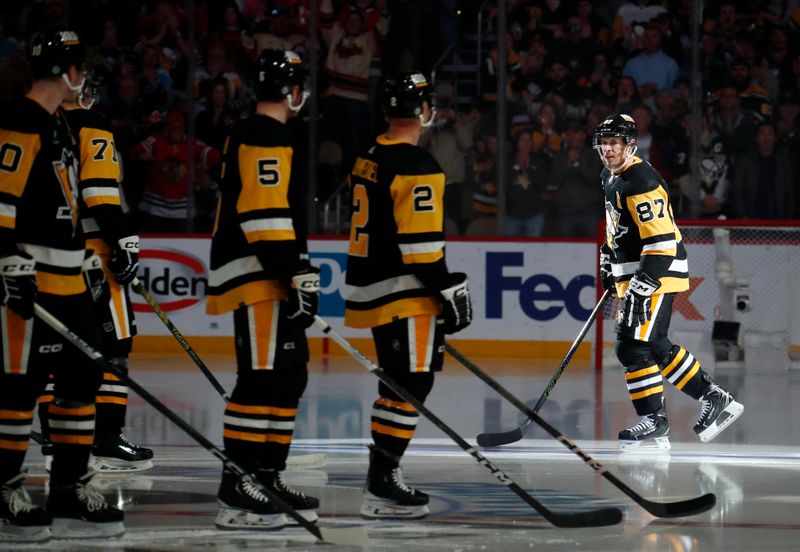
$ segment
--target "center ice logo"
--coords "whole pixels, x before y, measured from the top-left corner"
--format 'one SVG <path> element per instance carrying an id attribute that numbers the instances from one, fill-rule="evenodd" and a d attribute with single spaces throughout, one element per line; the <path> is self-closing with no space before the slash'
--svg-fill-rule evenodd
<path id="1" fill-rule="evenodd" d="M 143 249 L 140 254 L 140 269 L 139 278 L 142 284 L 155 298 L 162 310 L 166 312 L 175 311 L 192 307 L 203 301 L 207 286 L 207 270 L 205 264 L 195 257 L 179 251 L 163 248 L 165 249 Z M 152 312 L 148 304 L 137 293 L 131 293 L 134 312 Z"/>

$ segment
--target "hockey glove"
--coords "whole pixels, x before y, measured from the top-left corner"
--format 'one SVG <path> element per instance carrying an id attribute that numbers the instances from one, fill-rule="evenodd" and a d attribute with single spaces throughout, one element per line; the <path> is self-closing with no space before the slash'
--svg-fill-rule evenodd
<path id="1" fill-rule="evenodd" d="M 0 257 L 0 304 L 9 308 L 26 320 L 32 318 L 34 304 L 37 293 L 37 289 L 35 262 L 31 256 L 23 252 Z"/>
<path id="2" fill-rule="evenodd" d="M 444 323 L 444 330 L 446 334 L 452 334 L 464 329 L 471 323 L 473 313 L 468 283 L 467 275 L 463 273 L 458 272 L 449 274 L 450 287 L 440 290 L 439 294 L 442 301 L 442 315 Z"/>
<path id="3" fill-rule="evenodd" d="M 612 271 L 611 260 L 610 254 L 604 245 L 600 250 L 599 264 L 601 285 L 602 285 L 604 291 L 609 291 L 613 297 L 616 293 L 615 283 Z"/>
<path id="4" fill-rule="evenodd" d="M 651 296 L 661 285 L 659 281 L 652 278 L 640 270 L 637 270 L 629 283 L 627 291 L 620 304 L 620 324 L 627 327 L 634 327 L 645 323 L 650 320 Z"/>
<path id="5" fill-rule="evenodd" d="M 320 279 L 320 270 L 316 267 L 310 266 L 299 271 L 292 277 L 288 300 L 288 318 L 295 321 L 304 328 L 311 326 L 318 311 L 319 301 Z"/>
<path id="6" fill-rule="evenodd" d="M 93 250 L 87 250 L 84 261 L 82 266 L 82 270 L 86 284 L 90 291 L 94 302 L 99 305 L 105 296 L 106 298 L 110 293 L 100 257 L 94 254 Z"/>
<path id="7" fill-rule="evenodd" d="M 114 275 L 118 283 L 122 285 L 129 283 L 137 276 L 139 265 L 139 238 L 136 234 L 119 240 L 117 246 L 113 248 L 112 255 L 109 264 L 109 269 Z"/>

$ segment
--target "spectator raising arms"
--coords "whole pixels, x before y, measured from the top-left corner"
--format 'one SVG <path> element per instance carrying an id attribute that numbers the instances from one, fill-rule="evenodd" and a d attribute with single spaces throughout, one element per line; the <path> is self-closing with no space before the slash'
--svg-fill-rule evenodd
<path id="1" fill-rule="evenodd" d="M 132 156 L 135 160 L 152 162 L 149 177 L 139 205 L 141 220 L 139 228 L 143 232 L 182 232 L 186 230 L 188 211 L 188 163 L 194 163 L 197 168 L 195 172 L 196 187 L 203 187 L 205 182 L 204 175 L 208 168 L 220 162 L 220 152 L 196 140 L 190 145 L 184 130 L 185 118 L 181 112 L 174 111 L 167 114 L 167 123 L 165 132 L 152 135 L 133 147 Z"/>

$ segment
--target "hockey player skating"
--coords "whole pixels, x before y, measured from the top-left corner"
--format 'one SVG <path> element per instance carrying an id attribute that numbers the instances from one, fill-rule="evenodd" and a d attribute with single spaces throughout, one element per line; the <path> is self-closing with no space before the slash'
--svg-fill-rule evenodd
<path id="1" fill-rule="evenodd" d="M 600 268 L 604 288 L 612 290 L 621 298 L 617 318 L 617 357 L 626 370 L 627 387 L 636 412 L 643 417 L 637 424 L 619 433 L 621 450 L 644 448 L 669 449 L 669 424 L 663 398 L 663 379 L 667 380 L 677 388 L 701 402 L 701 413 L 693 429 L 702 442 L 709 442 L 743 413 L 743 406 L 706 374 L 695 357 L 681 346 L 672 343 L 667 337 L 675 295 L 689 289 L 687 255 L 669 203 L 669 193 L 666 183 L 650 164 L 635 156 L 637 131 L 634 119 L 627 114 L 617 114 L 603 121 L 593 133 L 593 146 L 598 152 L 605 167 L 601 174 L 605 198 L 606 238 L 600 252 Z"/>
<path id="2" fill-rule="evenodd" d="M 383 106 L 389 122 L 388 130 L 367 150 L 357 157 L 350 175 L 353 203 L 346 281 L 346 324 L 353 328 L 371 328 L 380 367 L 401 386 L 423 402 L 432 388 L 435 373 L 443 367 L 444 335 L 460 331 L 471 322 L 472 313 L 466 274 L 449 272 L 445 263 L 443 198 L 445 175 L 433 157 L 417 144 L 421 133 L 430 126 L 435 114 L 432 87 L 420 73 L 401 73 L 387 79 L 384 87 Z M 380 382 L 379 397 L 373 405 L 371 427 L 373 442 L 361 513 L 365 518 L 421 518 L 428 514 L 429 495 L 405 485 L 399 463 L 413 435 L 419 416 L 418 411 Z"/>
<path id="3" fill-rule="evenodd" d="M 47 538 L 51 532 L 56 537 L 110 536 L 124 532 L 123 512 L 109 505 L 89 483 L 88 464 L 95 422 L 95 397 L 101 376 L 95 364 L 33 315 L 34 301 L 63 320 L 81 337 L 93 345 L 99 342 L 99 331 L 92 312 L 92 300 L 82 273 L 85 244 L 78 217 L 77 147 L 59 106 L 83 86 L 84 47 L 76 33 L 67 30 L 41 32 L 30 40 L 29 61 L 34 84 L 24 98 L 0 108 L 0 322 L 3 371 L 0 375 L 0 512 L 0 539 L 34 540 Z M 54 398 L 47 411 L 54 455 L 46 510 L 32 504 L 22 484 L 24 473 L 22 467 L 27 451 L 36 400 L 44 388 L 50 370 L 54 376 Z"/>
<path id="4" fill-rule="evenodd" d="M 226 142 L 218 214 L 212 236 L 211 263 L 206 308 L 211 315 L 233 311 L 237 361 L 237 381 L 225 411 L 223 435 L 226 453 L 248 472 L 257 473 L 258 480 L 310 521 L 316 521 L 319 501 L 287 486 L 281 476 L 289 452 L 299 400 L 307 384 L 309 355 L 305 332 L 318 310 L 319 270 L 309 264 L 306 240 L 304 186 L 295 176 L 298 159 L 293 146 L 300 138 L 291 133 L 286 122 L 301 109 L 307 96 L 305 85 L 306 70 L 300 58 L 292 51 L 264 50 L 257 60 L 254 87 L 257 100 L 256 114 L 236 124 Z M 220 507 L 215 524 L 230 528 L 279 528 L 286 524 L 285 516 L 255 486 L 225 471 L 218 493 Z"/>

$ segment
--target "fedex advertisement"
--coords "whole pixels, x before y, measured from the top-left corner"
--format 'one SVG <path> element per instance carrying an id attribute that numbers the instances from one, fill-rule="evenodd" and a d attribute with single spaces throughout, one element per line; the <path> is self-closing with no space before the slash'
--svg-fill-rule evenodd
<path id="1" fill-rule="evenodd" d="M 592 243 L 573 243 L 502 241 L 455 241 L 447 244 L 447 260 L 450 271 L 463 271 L 469 275 L 475 316 L 471 326 L 459 334 L 459 339 L 489 340 L 562 341 L 578 332 L 596 303 L 595 295 L 596 245 Z M 185 336 L 229 336 L 233 334 L 232 315 L 210 316 L 206 314 L 204 297 L 208 279 L 210 241 L 209 237 L 165 238 L 146 238 L 142 240 L 140 280 Z M 343 239 L 311 240 L 309 244 L 311 262 L 321 269 L 320 315 L 343 337 L 368 337 L 370 332 L 343 327 L 345 307 L 343 292 L 347 265 L 347 241 Z M 141 297 L 132 292 L 140 335 L 170 335 L 167 329 Z M 308 331 L 311 337 L 320 335 L 313 328 Z"/>

